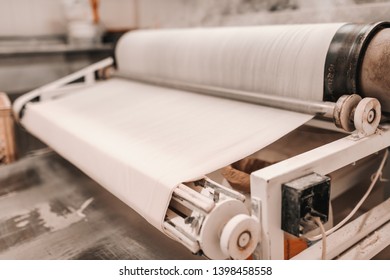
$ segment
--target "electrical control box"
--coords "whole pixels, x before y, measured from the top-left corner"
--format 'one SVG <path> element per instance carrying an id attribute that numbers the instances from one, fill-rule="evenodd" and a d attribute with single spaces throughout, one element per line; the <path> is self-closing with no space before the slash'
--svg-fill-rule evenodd
<path id="1" fill-rule="evenodd" d="M 282 230 L 296 236 L 299 236 L 317 227 L 311 219 L 314 216 L 319 217 L 323 223 L 328 222 L 330 195 L 330 179 L 331 178 L 314 173 L 310 174 L 289 182 L 282 185 Z"/>

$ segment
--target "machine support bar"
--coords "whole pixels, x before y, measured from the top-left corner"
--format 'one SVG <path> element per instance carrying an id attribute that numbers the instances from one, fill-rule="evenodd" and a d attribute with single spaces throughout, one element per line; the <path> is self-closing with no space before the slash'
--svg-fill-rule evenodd
<path id="1" fill-rule="evenodd" d="M 373 134 L 379 124 L 381 118 L 380 103 L 374 98 L 366 98 L 362 100 L 357 94 L 341 96 L 337 103 L 331 102 L 326 102 L 310 101 L 281 96 L 271 95 L 255 92 L 224 88 L 207 85 L 196 84 L 174 80 L 168 80 L 156 77 L 142 76 L 134 73 L 123 75 L 120 73 L 116 73 L 117 76 L 131 79 L 137 81 L 155 85 L 167 87 L 223 98 L 246 102 L 254 104 L 267 106 L 302 113 L 320 116 L 334 121 L 337 126 L 347 131 L 352 131 L 357 129 L 360 136 L 367 136 Z M 350 126 L 351 123 L 355 125 Z"/>

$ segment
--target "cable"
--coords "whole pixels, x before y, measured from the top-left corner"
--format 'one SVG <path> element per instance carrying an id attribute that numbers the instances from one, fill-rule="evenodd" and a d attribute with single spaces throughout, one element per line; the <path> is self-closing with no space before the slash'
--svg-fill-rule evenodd
<path id="1" fill-rule="evenodd" d="M 346 224 L 354 215 L 364 202 L 371 192 L 376 183 L 381 176 L 382 175 L 382 171 L 389 153 L 387 149 L 386 148 L 383 158 L 373 179 L 369 187 L 364 195 L 347 217 L 345 217 L 342 221 L 332 228 L 326 231 L 325 234 L 327 236 L 332 233 L 334 232 Z M 322 234 L 311 237 L 305 237 L 307 240 L 312 241 L 316 241 L 322 238 L 323 236 Z"/>
<path id="2" fill-rule="evenodd" d="M 320 218 L 318 217 L 313 217 L 314 222 L 318 225 L 321 231 L 322 239 L 322 260 L 326 260 L 326 242 L 327 238 L 324 226 L 323 225 Z"/>

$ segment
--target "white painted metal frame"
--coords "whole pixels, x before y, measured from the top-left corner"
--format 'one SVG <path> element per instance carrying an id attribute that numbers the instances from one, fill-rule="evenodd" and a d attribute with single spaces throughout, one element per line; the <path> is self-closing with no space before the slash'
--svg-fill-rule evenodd
<path id="1" fill-rule="evenodd" d="M 390 199 L 387 200 L 359 217 L 327 237 L 326 259 L 370 259 L 390 244 Z M 298 260 L 309 259 L 321 259 L 322 247 L 322 242 L 318 242 L 293 258 Z"/>
<path id="2" fill-rule="evenodd" d="M 341 255 L 337 259 L 341 260 L 357 259 L 359 260 L 370 259 L 372 258 L 388 246 L 390 245 L 390 221 L 384 225 L 376 230 L 370 235 Z"/>
<path id="3" fill-rule="evenodd" d="M 369 155 L 388 147 L 390 144 L 390 126 L 383 126 L 379 132 L 371 136 L 359 139 L 351 135 L 307 152 L 254 172 L 251 176 L 251 195 L 253 199 L 261 201 L 261 215 L 262 227 L 261 238 L 262 242 L 255 255 L 259 256 L 263 259 L 284 259 L 284 233 L 281 229 L 281 185 L 292 180 L 313 172 L 323 175 L 328 174 L 343 167 L 353 163 Z"/>
<path id="4" fill-rule="evenodd" d="M 37 98 L 49 99 L 60 95 L 60 94 L 68 92 L 75 89 L 92 85 L 96 82 L 95 77 L 95 72 L 110 66 L 114 64 L 114 59 L 110 57 L 93 64 L 73 73 L 55 81 L 31 91 L 23 95 L 16 100 L 13 106 L 13 110 L 16 120 L 19 120 L 20 113 L 28 102 L 35 100 Z M 68 85 L 71 83 L 83 78 L 85 82 Z"/>

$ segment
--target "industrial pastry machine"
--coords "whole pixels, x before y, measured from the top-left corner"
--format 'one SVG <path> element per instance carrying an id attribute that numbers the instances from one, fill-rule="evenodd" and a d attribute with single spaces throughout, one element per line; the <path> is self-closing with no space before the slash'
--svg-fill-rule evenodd
<path id="1" fill-rule="evenodd" d="M 353 187 L 364 177 L 369 178 L 373 172 L 373 180 L 367 195 L 383 172 L 390 138 L 387 116 L 390 111 L 389 78 L 390 61 L 388 51 L 390 44 L 389 23 L 382 22 L 373 24 L 332 24 L 161 30 L 134 31 L 123 35 L 116 49 L 116 62 L 109 58 L 26 94 L 16 100 L 13 106 L 14 116 L 24 127 L 132 207 L 165 234 L 182 244 L 195 254 L 201 254 L 210 259 L 282 259 L 286 256 L 297 259 L 370 258 L 390 244 L 390 200 L 384 198 L 382 203 L 353 221 L 348 217 L 339 224 L 333 225 L 331 203 L 332 198 Z M 172 187 L 167 196 L 161 195 L 161 206 L 156 206 L 159 194 L 145 189 L 145 197 L 154 197 L 150 203 L 134 201 L 143 193 L 125 185 L 138 184 L 131 176 L 115 185 L 119 177 L 114 169 L 107 180 L 100 177 L 102 168 L 92 167 L 100 165 L 98 156 L 88 163 L 84 162 L 89 154 L 80 152 L 85 142 L 106 154 L 110 152 L 109 144 L 97 142 L 98 134 L 80 134 L 68 139 L 64 135 L 56 137 L 54 127 L 77 134 L 70 123 L 65 123 L 65 114 L 59 114 L 56 121 L 48 120 L 59 107 L 45 111 L 49 105 L 72 97 L 77 103 L 77 94 L 88 91 L 92 106 L 102 98 L 101 94 L 93 95 L 95 88 L 117 79 L 128 80 L 137 85 L 132 91 L 141 90 L 144 85 L 165 91 L 185 92 L 216 100 L 228 100 L 239 106 L 256 106 L 275 109 L 276 115 L 286 111 L 301 119 L 275 138 L 264 141 L 257 153 L 251 148 L 240 158 L 224 162 L 225 166 L 185 179 Z M 267 149 L 280 138 L 304 123 L 328 131 L 338 131 L 337 139 L 312 145 L 304 143 L 310 139 L 298 138 L 298 145 L 292 145 L 294 135 L 287 136 L 285 145 L 294 151 L 291 156 L 278 159 L 267 158 Z M 98 129 L 106 125 L 104 120 L 86 116 L 79 122 Z M 289 256 L 285 244 L 293 239 L 304 247 L 295 254 Z M 263 152 L 260 165 L 247 169 L 238 164 L 243 161 L 249 161 Z M 128 165 L 141 174 L 144 165 L 139 157 L 139 166 Z M 271 123 L 267 129 L 278 131 L 281 125 Z M 259 126 L 266 125 L 269 119 L 257 119 Z M 197 107 L 193 114 L 202 114 L 205 109 Z M 133 136 L 122 143 L 140 140 Z M 152 208 L 158 213 L 155 217 L 147 211 Z M 212 142 L 215 135 L 210 133 L 205 136 Z M 282 123 L 292 123 L 293 119 L 285 118 Z M 117 142 L 110 145 L 121 145 L 121 137 Z M 221 156 L 230 150 L 218 151 Z M 115 92 L 115 86 L 105 90 Z M 175 138 L 169 128 L 166 133 Z M 264 129 L 264 139 L 270 131 Z M 299 146 L 307 146 L 301 153 Z M 361 243 L 367 244 L 362 251 Z M 241 128 L 235 127 L 238 135 Z M 198 149 L 193 145 L 187 149 Z M 113 158 L 121 157 L 119 152 Z M 81 110 L 77 116 L 84 114 Z"/>

